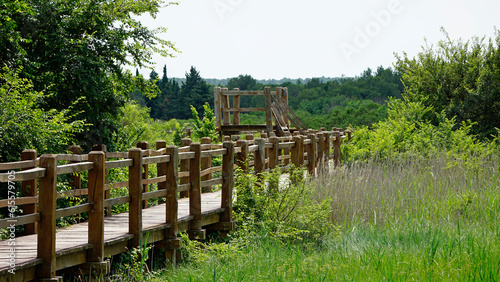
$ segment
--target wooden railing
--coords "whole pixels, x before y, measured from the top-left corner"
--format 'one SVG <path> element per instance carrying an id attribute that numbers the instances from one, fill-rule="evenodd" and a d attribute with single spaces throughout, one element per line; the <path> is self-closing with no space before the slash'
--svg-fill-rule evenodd
<path id="1" fill-rule="evenodd" d="M 86 265 L 105 264 L 104 217 L 111 214 L 105 210 L 115 205 L 128 204 L 128 248 L 139 247 L 143 242 L 142 211 L 148 208 L 147 200 L 158 198 L 165 202 L 165 220 L 162 227 L 165 231 L 163 239 L 155 244 L 167 249 L 167 259 L 175 263 L 176 250 L 182 246 L 177 235 L 179 230 L 178 219 L 178 197 L 189 197 L 189 218 L 186 230 L 192 239 L 205 239 L 206 229 L 227 232 L 233 230 L 232 211 L 234 169 L 238 167 L 245 172 L 258 174 L 279 167 L 284 171 L 292 164 L 296 167 L 305 166 L 312 176 L 329 170 L 329 160 L 333 159 L 334 167 L 340 164 L 340 141 L 347 136 L 335 129 L 331 131 L 309 131 L 307 136 L 296 134 L 286 137 L 269 137 L 263 132 L 262 138 L 254 139 L 252 135 L 247 135 L 245 140 L 239 140 L 237 135 L 232 142 L 227 135 L 222 144 L 211 144 L 209 139 L 205 138 L 199 144 L 183 138 L 181 147 L 169 146 L 163 141 L 157 141 L 155 150 L 149 149 L 149 144 L 142 142 L 127 152 L 105 152 L 105 146 L 95 147 L 100 150 L 82 154 L 78 147 L 71 147 L 72 154 L 45 154 L 38 158 L 35 150 L 25 150 L 19 162 L 0 164 L 0 176 L 0 182 L 7 182 L 11 191 L 15 186 L 13 182 L 21 182 L 21 193 L 0 201 L 0 207 L 8 207 L 13 212 L 0 221 L 0 228 L 24 225 L 25 235 L 37 234 L 36 278 L 54 278 L 56 274 L 56 219 L 88 213 L 88 238 Z M 202 223 L 201 201 L 203 192 L 212 192 L 215 187 L 220 187 L 220 207 L 216 212 L 221 215 L 217 223 L 206 227 Z M 110 169 L 128 168 L 128 181 L 114 183 L 106 183 Z M 70 196 L 75 197 L 88 196 L 80 204 L 56 210 L 57 199 Z M 56 189 L 61 175 L 68 175 L 73 189 L 63 192 Z M 109 190 L 128 186 L 128 195 L 111 198 Z M 222 156 L 222 166 L 212 167 L 212 158 Z M 156 164 L 157 175 L 149 179 L 148 168 Z M 81 175 L 88 172 L 88 184 L 85 189 L 81 184 Z M 148 190 L 151 184 L 157 184 L 157 191 Z M 0 275 L 9 275 L 6 270 L 0 267 Z M 20 205 L 24 212 L 21 216 L 16 212 Z M 68 267 L 75 266 L 67 262 Z"/>

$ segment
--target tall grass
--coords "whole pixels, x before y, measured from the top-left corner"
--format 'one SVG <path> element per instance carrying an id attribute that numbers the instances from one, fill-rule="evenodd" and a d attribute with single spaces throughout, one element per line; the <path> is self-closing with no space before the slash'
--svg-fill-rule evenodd
<path id="1" fill-rule="evenodd" d="M 314 179 L 309 183 L 317 202 L 331 198 L 330 223 L 339 227 L 342 231 L 324 238 L 324 244 L 317 245 L 298 241 L 283 242 L 269 236 L 264 228 L 251 236 L 238 238 L 237 248 L 231 241 L 223 247 L 209 247 L 205 249 L 202 263 L 188 263 L 165 273 L 157 280 L 180 281 L 320 281 L 367 280 L 371 281 L 390 280 L 445 280 L 458 281 L 479 280 L 500 281 L 500 169 L 499 160 L 495 158 L 477 158 L 473 161 L 452 159 L 441 154 L 429 159 L 414 158 L 396 161 L 391 160 L 349 163 L 327 175 Z M 229 248 L 227 252 L 212 251 L 219 248 Z"/>

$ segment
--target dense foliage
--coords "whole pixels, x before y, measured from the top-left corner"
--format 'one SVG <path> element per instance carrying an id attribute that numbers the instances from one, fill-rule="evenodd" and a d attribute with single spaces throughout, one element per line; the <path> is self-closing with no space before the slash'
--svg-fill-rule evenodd
<path id="1" fill-rule="evenodd" d="M 458 124 L 470 120 L 476 124 L 472 125 L 471 132 L 483 138 L 487 138 L 496 132 L 495 128 L 500 128 L 500 31 L 497 31 L 495 38 L 485 43 L 485 39 L 475 38 L 465 42 L 460 40 L 452 41 L 443 29 L 446 39 L 439 42 L 437 46 L 427 46 L 414 58 L 410 58 L 405 54 L 401 57 L 397 57 L 396 68 L 402 75 L 402 79 L 405 86 L 405 97 L 407 102 L 418 102 L 427 107 L 434 108 L 424 118 L 437 126 L 442 110 L 448 119 L 455 117 Z"/>
<path id="2" fill-rule="evenodd" d="M 48 1 L 32 0 L 6 1 L 0 0 L 0 67 L 6 66 L 12 70 L 20 70 L 19 77 L 23 79 L 29 79 L 34 91 L 42 93 L 35 103 L 46 111 L 54 110 L 69 113 L 67 122 L 82 121 L 90 125 L 80 132 L 75 132 L 76 142 L 88 149 L 92 144 L 99 143 L 111 144 L 113 135 L 118 125 L 119 109 L 129 98 L 129 94 L 136 87 L 149 96 L 154 96 L 157 91 L 156 86 L 148 81 L 135 77 L 129 72 L 123 70 L 124 65 L 132 65 L 141 67 L 150 65 L 153 52 L 168 56 L 175 49 L 173 44 L 157 37 L 164 29 L 151 30 L 141 24 L 135 16 L 148 13 L 154 17 L 158 12 L 163 2 L 159 0 L 136 1 L 128 0 L 117 1 L 61 0 Z"/>

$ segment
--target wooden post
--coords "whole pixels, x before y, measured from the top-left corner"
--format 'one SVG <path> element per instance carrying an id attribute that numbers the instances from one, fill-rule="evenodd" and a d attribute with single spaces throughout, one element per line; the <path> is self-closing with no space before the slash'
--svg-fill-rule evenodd
<path id="1" fill-rule="evenodd" d="M 92 151 L 101 151 L 105 153 L 106 155 L 107 151 L 107 146 L 103 144 L 96 144 L 92 146 Z M 105 215 L 107 216 L 111 216 L 111 207 L 106 207 L 105 210 Z M 111 197 L 109 188 L 108 190 L 105 190 L 105 199 L 109 199 Z M 107 168 L 105 174 L 108 175 L 108 171 Z M 106 179 L 106 184 L 110 182 L 108 181 L 110 180 Z"/>
<path id="2" fill-rule="evenodd" d="M 245 137 L 245 138 L 247 141 L 251 141 L 254 140 L 254 135 L 252 134 L 247 134 Z"/>
<path id="3" fill-rule="evenodd" d="M 129 233 L 133 234 L 134 238 L 129 241 L 129 249 L 139 247 L 142 243 L 142 191 L 143 187 L 142 182 L 142 150 L 138 148 L 133 148 L 129 150 L 128 158 L 133 159 L 133 165 L 129 167 L 129 193 L 130 197 L 129 210 Z"/>
<path id="4" fill-rule="evenodd" d="M 324 161 L 324 135 L 321 133 L 317 133 L 316 135 L 318 140 L 317 149 L 317 171 L 318 175 L 322 173 L 323 173 Z"/>
<path id="5" fill-rule="evenodd" d="M 190 184 L 191 184 L 189 192 L 189 205 L 190 215 L 194 218 L 189 222 L 189 226 L 188 235 L 191 240 L 199 239 L 200 240 L 205 239 L 206 234 L 206 230 L 202 229 L 201 214 L 201 202 L 200 177 L 201 145 L 198 143 L 194 143 L 190 145 L 190 151 L 195 153 L 195 157 L 190 160 Z"/>
<path id="6" fill-rule="evenodd" d="M 324 169 L 327 174 L 329 171 L 330 150 L 330 134 L 327 132 L 323 132 L 324 138 L 324 164 L 325 162 Z"/>
<path id="7" fill-rule="evenodd" d="M 265 96 L 265 100 L 266 118 L 266 129 L 268 133 L 272 132 L 273 130 L 272 115 L 271 108 L 272 100 L 271 95 L 271 91 L 270 87 L 265 87 L 264 92 Z"/>
<path id="8" fill-rule="evenodd" d="M 255 174 L 257 175 L 259 183 L 262 183 L 263 178 L 262 174 L 265 170 L 265 139 L 260 138 L 255 140 L 255 144 L 258 146 L 258 150 L 254 152 L 254 166 Z"/>
<path id="9" fill-rule="evenodd" d="M 239 111 L 235 111 L 233 114 L 233 125 L 239 125 L 240 123 L 240 113 Z M 238 109 L 240 108 L 240 95 L 235 95 L 237 96 L 233 96 L 233 108 Z M 239 91 L 241 89 L 237 88 L 232 89 L 235 91 Z"/>
<path id="10" fill-rule="evenodd" d="M 275 168 L 279 165 L 279 139 L 275 136 L 269 138 L 269 142 L 273 145 L 272 148 L 269 149 L 269 169 L 271 170 Z"/>
<path id="11" fill-rule="evenodd" d="M 312 133 L 310 133 L 309 132 L 308 137 L 311 141 L 311 143 L 308 147 L 308 162 L 309 160 L 308 166 L 308 170 L 310 175 L 313 176 L 315 175 L 316 161 L 316 153 L 317 149 L 316 146 L 317 144 L 316 135 Z"/>
<path id="12" fill-rule="evenodd" d="M 38 259 L 42 259 L 42 263 L 37 266 L 37 278 L 48 279 L 54 278 L 56 274 L 56 256 L 55 252 L 56 228 L 56 211 L 57 193 L 56 189 L 57 181 L 57 155 L 49 154 L 43 154 L 40 159 L 40 167 L 46 169 L 46 176 L 39 179 L 39 209 L 41 218 L 38 227 L 37 256 Z"/>
<path id="13" fill-rule="evenodd" d="M 347 130 L 344 132 L 347 136 L 347 142 L 351 142 L 350 141 L 352 137 L 352 132 L 349 130 Z"/>
<path id="14" fill-rule="evenodd" d="M 291 151 L 291 149 L 290 148 L 287 148 L 283 149 L 283 155 L 288 156 L 290 155 Z M 291 139 L 290 132 L 288 131 L 285 132 L 285 137 L 287 137 L 287 142 L 290 141 L 291 141 L 292 137 Z M 290 159 L 286 159 L 283 161 L 284 165 L 285 166 L 286 166 L 290 163 Z"/>
<path id="15" fill-rule="evenodd" d="M 266 170 L 269 169 L 269 162 L 266 163 L 266 159 L 267 161 L 269 158 L 269 150 L 268 148 L 264 148 L 265 153 L 265 157 L 263 158 L 265 158 L 264 163 L 265 161 L 265 166 L 264 167 Z M 266 133 L 261 133 L 261 139 L 262 137 L 265 141 L 265 143 L 269 143 L 268 140 L 269 142 L 268 138 L 268 134 Z M 265 144 L 264 145 L 265 147 Z"/>
<path id="16" fill-rule="evenodd" d="M 143 150 L 148 150 L 150 147 L 149 143 L 146 141 L 142 141 L 137 143 L 137 148 L 139 148 Z M 149 165 L 145 164 L 143 167 L 142 179 L 148 179 L 149 175 Z M 145 184 L 143 184 L 143 193 L 148 192 L 149 190 L 149 185 Z M 148 202 L 147 200 L 143 200 L 142 204 L 142 208 L 144 209 L 148 207 Z M 145 157 L 149 157 L 149 152 L 142 156 Z"/>
<path id="17" fill-rule="evenodd" d="M 223 148 L 227 149 L 227 154 L 223 155 L 222 174 L 223 181 L 222 185 L 221 198 L 221 207 L 225 209 L 223 214 L 221 216 L 221 222 L 232 222 L 232 199 L 234 183 L 234 169 L 233 171 L 234 163 L 234 142 L 223 142 Z"/>
<path id="18" fill-rule="evenodd" d="M 288 106 L 289 101 L 288 96 L 288 88 L 286 87 L 284 87 L 282 91 L 282 99 L 284 103 L 284 104 Z M 288 128 L 290 128 L 290 121 L 287 116 L 286 118 L 285 116 L 285 122 Z M 288 107 L 285 107 L 285 112 L 289 117 L 289 112 Z"/>
<path id="19" fill-rule="evenodd" d="M 181 160 L 180 165 L 180 172 L 183 172 L 190 171 L 189 167 L 190 163 L 190 161 L 188 160 Z M 181 147 L 191 146 L 192 140 L 187 138 L 185 138 L 181 140 Z M 181 177 L 180 179 L 180 183 L 181 185 L 190 183 L 189 177 Z M 184 198 L 189 197 L 189 191 L 182 191 L 184 192 L 180 192 L 180 198 Z"/>
<path id="20" fill-rule="evenodd" d="M 293 136 L 293 139 L 292 139 L 295 144 L 293 148 L 291 150 L 291 159 L 292 163 L 296 168 L 300 167 L 300 156 L 299 152 L 301 143 L 300 145 L 301 140 L 299 136 Z"/>
<path id="21" fill-rule="evenodd" d="M 36 196 L 38 195 L 37 188 L 37 178 L 32 180 L 22 181 L 22 187 L 21 191 L 23 197 Z M 21 161 L 32 160 L 36 160 L 37 156 L 37 151 L 32 149 L 25 149 L 21 154 Z M 25 224 L 25 235 L 37 234 L 38 225 L 37 221 L 36 223 Z M 24 211 L 24 215 L 33 214 L 38 212 L 37 205 L 36 203 L 32 204 L 25 204 L 23 207 Z M 33 167 L 27 168 L 22 170 L 26 170 L 37 167 L 34 165 Z"/>
<path id="22" fill-rule="evenodd" d="M 225 109 L 229 109 L 229 96 L 227 95 L 221 95 L 222 99 L 223 111 L 223 121 L 224 125 L 229 125 L 230 123 L 230 112 Z M 222 90 L 224 91 L 228 91 L 227 87 Z"/>
<path id="23" fill-rule="evenodd" d="M 334 158 L 334 166 L 335 168 L 340 165 L 341 157 L 341 150 L 340 146 L 341 142 L 341 135 L 339 131 L 334 131 L 335 140 L 333 144 Z"/>
<path id="24" fill-rule="evenodd" d="M 221 99 L 221 88 L 219 87 L 215 87 L 214 90 L 214 114 L 215 112 L 217 130 L 221 132 L 222 118 Z"/>
<path id="25" fill-rule="evenodd" d="M 79 173 L 74 173 L 70 174 L 70 185 L 74 188 L 72 189 L 77 190 L 81 189 L 81 173 L 77 172 Z M 76 145 L 77 146 L 69 146 L 68 151 L 72 152 L 73 155 L 81 155 L 82 150 L 80 146 Z M 82 215 L 78 214 L 74 216 L 74 218 L 78 224 L 79 222 L 80 224 L 81 217 L 81 216 Z M 78 200 L 77 201 L 69 200 L 74 204 L 78 204 Z M 69 163 L 77 163 L 80 161 L 73 161 Z M 78 199 L 82 199 L 81 198 L 81 196 L 78 196 Z"/>
<path id="26" fill-rule="evenodd" d="M 104 217 L 105 195 L 105 166 L 106 156 L 104 152 L 93 151 L 89 153 L 88 158 L 89 162 L 93 162 L 93 169 L 89 170 L 88 175 L 88 200 L 92 207 L 88 214 L 88 243 L 92 244 L 92 248 L 88 250 L 88 262 L 102 262 L 104 259 Z"/>
<path id="27" fill-rule="evenodd" d="M 237 140 L 237 147 L 241 147 L 241 152 L 237 154 L 236 160 L 237 162 L 237 166 L 241 169 L 243 173 L 247 174 L 249 173 L 248 156 L 248 145 L 247 141 L 243 140 L 239 140 L 238 142 Z"/>
<path id="28" fill-rule="evenodd" d="M 172 266 L 176 264 L 177 250 L 182 247 L 182 241 L 177 237 L 178 231 L 178 210 L 177 189 L 178 167 L 178 148 L 175 146 L 167 146 L 167 153 L 170 157 L 170 162 L 166 163 L 165 169 L 166 181 L 164 186 L 168 191 L 166 198 L 166 223 L 171 225 L 170 226 L 166 233 L 166 256 L 167 262 Z M 162 168 L 162 175 L 164 172 Z"/>
<path id="29" fill-rule="evenodd" d="M 212 160 L 210 156 L 201 159 L 201 171 L 211 168 L 211 162 Z M 201 138 L 201 144 L 211 144 L 211 138 L 209 137 L 205 137 Z M 209 174 L 204 176 L 201 179 L 201 181 L 205 181 L 213 179 L 211 174 Z M 209 187 L 204 187 L 202 188 L 202 192 L 212 192 L 212 186 L 207 186 Z"/>

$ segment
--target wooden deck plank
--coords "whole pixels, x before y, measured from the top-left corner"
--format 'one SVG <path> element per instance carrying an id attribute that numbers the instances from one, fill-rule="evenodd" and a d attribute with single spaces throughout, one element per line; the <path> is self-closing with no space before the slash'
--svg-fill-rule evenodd
<path id="1" fill-rule="evenodd" d="M 77 253 L 91 247 L 87 244 L 88 238 L 88 222 L 84 222 L 64 228 L 58 229 L 56 235 L 56 253 L 59 258 L 70 253 Z M 128 213 L 121 213 L 104 218 L 104 240 L 106 246 L 119 245 L 120 242 L 125 242 L 131 238 L 128 233 L 128 222 L 129 218 Z M 37 234 L 15 238 L 16 269 L 22 269 L 24 265 L 29 268 L 39 263 L 36 259 L 37 249 Z M 152 232 L 163 229 L 168 228 L 165 216 L 165 204 L 161 204 L 143 210 L 143 229 L 147 232 Z M 202 213 L 207 217 L 220 212 L 221 204 L 221 193 L 218 191 L 211 193 L 204 193 L 201 200 L 202 208 Z M 7 239 L 0 242 L 0 275 L 8 274 L 9 264 L 10 247 Z M 179 227 L 180 231 L 184 230 L 183 226 L 192 218 L 189 215 L 189 198 L 179 199 L 178 216 Z M 155 233 L 154 238 L 150 238 L 150 242 L 154 242 L 163 238 Z M 210 223 L 212 219 L 206 219 Z"/>

